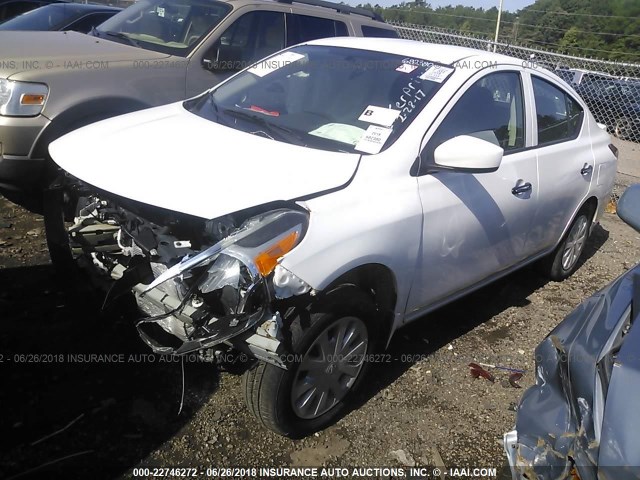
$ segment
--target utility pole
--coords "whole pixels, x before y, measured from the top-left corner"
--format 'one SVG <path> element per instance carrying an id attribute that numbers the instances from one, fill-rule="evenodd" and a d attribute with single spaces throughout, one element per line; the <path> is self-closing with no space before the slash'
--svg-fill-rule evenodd
<path id="1" fill-rule="evenodd" d="M 501 18 L 501 14 L 503 6 L 503 0 L 500 0 L 499 7 L 498 15 L 497 19 L 495 36 L 494 43 L 494 50 L 493 48 L 494 53 L 496 52 L 499 33 L 500 24 Z"/>
<path id="2" fill-rule="evenodd" d="M 513 41 L 515 45 L 517 42 L 518 29 L 519 17 L 516 17 L 514 24 L 514 36 Z"/>

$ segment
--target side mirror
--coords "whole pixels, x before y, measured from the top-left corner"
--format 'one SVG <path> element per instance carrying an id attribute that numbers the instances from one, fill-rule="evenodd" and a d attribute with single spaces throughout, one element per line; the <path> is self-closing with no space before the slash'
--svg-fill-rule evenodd
<path id="1" fill-rule="evenodd" d="M 499 145 L 494 133 L 490 131 L 488 132 L 479 132 L 472 135 L 463 135 L 452 138 L 444 142 L 437 147 L 434 152 L 434 160 L 435 166 L 445 169 L 475 173 L 484 173 L 496 171 L 500 166 L 504 151 Z"/>
<path id="2" fill-rule="evenodd" d="M 218 42 L 206 53 L 202 60 L 203 67 L 208 70 L 225 71 L 238 71 L 244 68 L 241 48 L 229 45 L 225 45 Z"/>
<path id="3" fill-rule="evenodd" d="M 640 233 L 640 184 L 636 184 L 628 187 L 624 192 L 620 198 L 617 205 L 617 214 L 623 221 Z"/>

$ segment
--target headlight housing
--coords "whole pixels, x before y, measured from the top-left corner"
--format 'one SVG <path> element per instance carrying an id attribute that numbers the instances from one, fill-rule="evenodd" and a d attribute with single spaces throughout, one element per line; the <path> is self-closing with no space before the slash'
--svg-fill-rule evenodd
<path id="1" fill-rule="evenodd" d="M 36 116 L 40 114 L 45 104 L 48 94 L 48 88 L 45 84 L 16 81 L 12 81 L 5 79 L 0 79 L 0 115 L 7 116 Z"/>
<path id="2" fill-rule="evenodd" d="M 185 257 L 182 261 L 165 271 L 144 289 L 143 294 L 171 279 L 184 274 L 196 268 L 205 266 L 215 261 L 222 254 L 236 259 L 246 267 L 253 280 L 269 275 L 276 267 L 278 259 L 290 251 L 299 244 L 307 230 L 308 222 L 308 213 L 302 211 L 290 209 L 280 209 L 258 215 L 249 219 L 235 232 L 211 247 L 192 257 Z M 211 276 L 219 276 L 222 271 L 218 268 L 210 268 L 201 285 L 209 285 L 215 281 Z"/>
<path id="3" fill-rule="evenodd" d="M 291 281 L 286 271 L 279 272 L 278 258 L 289 252 L 302 240 L 308 225 L 308 213 L 291 209 L 279 209 L 249 218 L 238 230 L 211 247 L 193 256 L 184 258 L 177 264 L 165 271 L 157 265 L 151 265 L 156 276 L 153 282 L 135 291 L 139 307 L 151 317 L 138 322 L 137 327 L 144 341 L 156 351 L 162 353 L 182 353 L 210 347 L 238 335 L 273 315 L 268 307 L 271 296 L 266 279 L 273 277 L 276 298 L 284 298 L 294 292 L 304 292 L 304 286 Z M 171 340 L 163 340 L 163 330 L 179 340 L 177 345 Z M 275 284 L 276 275 L 284 286 L 278 289 Z M 278 297 L 278 292 L 285 294 Z"/>

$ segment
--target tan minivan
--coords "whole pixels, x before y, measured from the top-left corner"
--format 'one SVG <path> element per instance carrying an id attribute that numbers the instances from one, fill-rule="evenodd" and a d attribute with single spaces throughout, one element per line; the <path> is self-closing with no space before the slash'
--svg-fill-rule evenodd
<path id="1" fill-rule="evenodd" d="M 318 0 L 274 1 L 262 0 L 139 0 L 92 31 L 89 35 L 73 32 L 0 32 L 2 55 L 0 62 L 0 192 L 12 200 L 37 210 L 41 207 L 41 190 L 48 177 L 48 144 L 63 134 L 95 121 L 148 107 L 169 103 L 193 96 L 213 86 L 237 71 L 282 48 L 313 39 L 338 36 L 358 36 L 397 37 L 396 30 L 371 11 Z"/>

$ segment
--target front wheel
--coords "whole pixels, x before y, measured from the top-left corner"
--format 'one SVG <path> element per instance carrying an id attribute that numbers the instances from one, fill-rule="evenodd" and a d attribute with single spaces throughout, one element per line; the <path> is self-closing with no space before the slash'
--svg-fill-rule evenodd
<path id="1" fill-rule="evenodd" d="M 68 277 L 75 276 L 76 272 L 76 264 L 72 254 L 69 242 L 69 237 L 65 226 L 64 199 L 64 191 L 61 186 L 53 182 L 44 192 L 44 222 L 47 244 L 51 260 L 57 274 L 63 277 Z"/>
<path id="2" fill-rule="evenodd" d="M 551 255 L 543 262 L 543 266 L 548 276 L 555 281 L 561 281 L 567 278 L 574 273 L 578 266 L 579 260 L 583 252 L 589 236 L 591 228 L 593 213 L 592 207 L 584 206 L 577 214 L 564 238 Z"/>
<path id="3" fill-rule="evenodd" d="M 290 325 L 291 347 L 289 370 L 285 370 L 269 364 L 259 363 L 245 373 L 244 382 L 245 399 L 250 410 L 264 426 L 282 435 L 293 437 L 302 437 L 324 428 L 333 423 L 343 411 L 350 397 L 360 384 L 367 366 L 366 357 L 371 353 L 374 343 L 370 320 L 363 316 L 364 309 L 334 311 L 326 309 L 320 312 L 295 315 Z"/>

